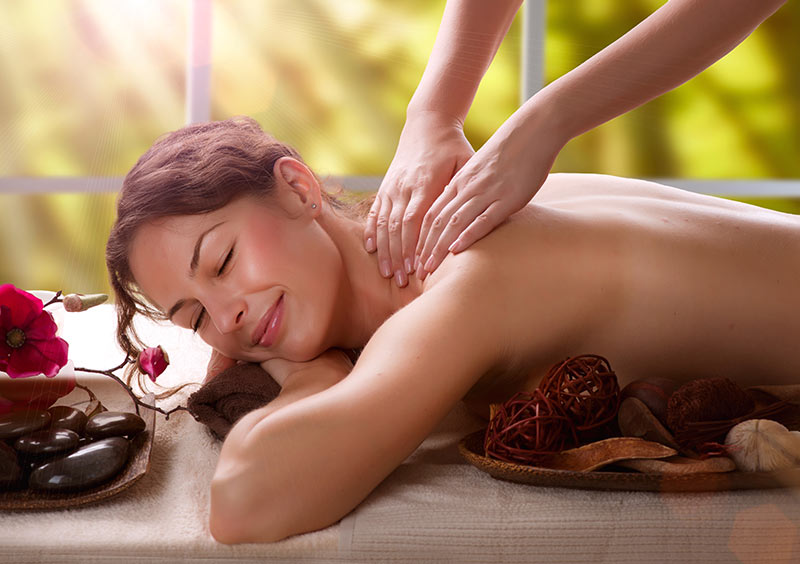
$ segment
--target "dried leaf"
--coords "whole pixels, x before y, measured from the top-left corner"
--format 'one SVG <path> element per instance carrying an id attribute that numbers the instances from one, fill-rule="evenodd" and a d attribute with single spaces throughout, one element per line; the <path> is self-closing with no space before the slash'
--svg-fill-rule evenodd
<path id="1" fill-rule="evenodd" d="M 736 465 L 732 459 L 725 457 L 712 457 L 702 460 L 678 456 L 661 460 L 645 459 L 626 460 L 617 462 L 618 465 L 645 473 L 678 475 L 679 474 L 712 473 L 722 473 L 736 470 Z"/>
<path id="2" fill-rule="evenodd" d="M 666 445 L 677 450 L 680 448 L 671 434 L 651 411 L 643 401 L 633 397 L 628 397 L 621 403 L 618 414 L 618 425 L 623 436 L 638 437 Z"/>
<path id="3" fill-rule="evenodd" d="M 538 465 L 546 468 L 582 472 L 588 472 L 618 461 L 632 459 L 651 459 L 666 458 L 677 454 L 676 450 L 659 443 L 638 438 L 628 437 L 616 437 L 595 442 L 576 448 L 564 451 L 558 454 L 551 455 L 541 461 Z"/>

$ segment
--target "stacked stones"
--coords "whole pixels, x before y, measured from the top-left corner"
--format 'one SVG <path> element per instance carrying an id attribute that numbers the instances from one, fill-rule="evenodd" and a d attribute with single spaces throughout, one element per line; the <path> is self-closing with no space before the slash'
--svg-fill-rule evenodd
<path id="1" fill-rule="evenodd" d="M 68 406 L 55 406 L 46 411 L 19 411 L 0 416 L 0 491 L 26 489 L 48 492 L 70 492 L 84 490 L 108 481 L 121 471 L 130 457 L 130 440 L 146 428 L 145 420 L 133 413 L 103 411 L 89 418 L 81 411 Z"/>

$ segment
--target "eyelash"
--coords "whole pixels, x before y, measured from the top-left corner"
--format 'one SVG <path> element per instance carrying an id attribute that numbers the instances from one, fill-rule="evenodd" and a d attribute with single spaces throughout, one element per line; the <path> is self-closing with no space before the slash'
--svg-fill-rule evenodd
<path id="1" fill-rule="evenodd" d="M 206 312 L 205 308 L 201 307 L 200 312 L 195 322 L 192 327 L 193 332 L 197 332 L 200 328 L 204 319 Z M 217 273 L 218 277 L 222 275 L 225 271 L 233 256 L 233 246 L 224 260 Z"/>

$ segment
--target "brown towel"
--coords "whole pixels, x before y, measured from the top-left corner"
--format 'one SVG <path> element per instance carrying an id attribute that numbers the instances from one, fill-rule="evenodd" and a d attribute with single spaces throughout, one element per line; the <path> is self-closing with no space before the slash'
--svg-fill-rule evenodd
<path id="1" fill-rule="evenodd" d="M 225 370 L 188 397 L 187 408 L 196 420 L 206 425 L 218 439 L 223 440 L 234 423 L 242 416 L 269 403 L 278 395 L 281 389 L 272 377 L 256 363 L 237 364 Z"/>

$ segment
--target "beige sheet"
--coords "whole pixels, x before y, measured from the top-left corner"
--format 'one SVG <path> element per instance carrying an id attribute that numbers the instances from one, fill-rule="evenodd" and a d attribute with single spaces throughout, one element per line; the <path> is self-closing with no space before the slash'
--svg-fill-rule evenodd
<path id="1" fill-rule="evenodd" d="M 800 563 L 800 491 L 782 490 L 696 494 L 661 494 L 587 491 L 541 488 L 498 481 L 465 463 L 455 449 L 459 438 L 483 424 L 460 407 L 454 410 L 431 437 L 346 519 L 330 528 L 272 544 L 228 547 L 214 542 L 207 530 L 208 488 L 220 445 L 185 412 L 166 420 L 159 414 L 150 472 L 127 492 L 92 506 L 60 511 L 0 513 L 0 562 L 204 562 L 327 561 L 428 562 L 581 562 L 622 563 L 693 562 Z M 70 356 L 78 366 L 101 368 L 117 365 L 121 358 L 113 342 L 114 311 L 107 305 L 80 314 L 68 314 L 64 335 L 71 344 Z M 142 332 L 151 344 L 162 344 L 168 350 L 173 364 L 162 377 L 166 385 L 201 379 L 210 350 L 189 332 L 145 323 Z M 92 385 L 111 403 L 125 401 L 112 382 L 101 380 Z M 165 408 L 183 400 L 186 395 L 168 399 Z"/>

